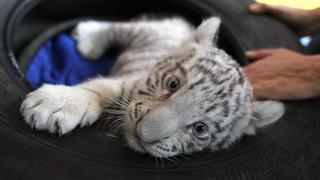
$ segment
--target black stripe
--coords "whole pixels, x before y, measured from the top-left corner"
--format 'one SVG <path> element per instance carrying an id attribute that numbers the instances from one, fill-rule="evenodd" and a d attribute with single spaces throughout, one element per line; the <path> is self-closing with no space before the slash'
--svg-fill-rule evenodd
<path id="1" fill-rule="evenodd" d="M 225 130 L 225 128 L 220 125 L 224 122 L 223 121 L 221 122 L 214 122 L 214 125 L 217 130 L 218 133 L 219 131 L 219 133 Z"/>
<path id="2" fill-rule="evenodd" d="M 142 116 L 140 116 L 137 121 L 136 124 L 137 124 L 143 119 L 144 115 Z"/>
<path id="3" fill-rule="evenodd" d="M 194 68 L 201 72 L 205 75 L 208 75 L 210 79 L 211 82 L 215 84 L 221 84 L 218 80 L 217 82 L 218 74 L 212 72 L 211 69 L 209 69 L 205 66 L 197 64 L 193 66 L 192 65 L 191 69 L 195 69 Z"/>
<path id="4" fill-rule="evenodd" d="M 138 110 L 137 106 L 138 106 L 136 102 L 134 110 L 134 117 L 137 118 L 138 116 Z"/>
<path id="5" fill-rule="evenodd" d="M 167 60 L 167 59 L 162 61 L 156 65 L 157 69 L 157 71 L 161 71 L 167 68 L 168 66 L 169 68 L 172 64 L 168 62 L 169 60 Z"/>
<path id="6" fill-rule="evenodd" d="M 181 75 L 184 77 L 186 77 L 187 73 L 187 69 L 186 69 L 180 65 L 179 67 L 178 67 L 181 72 Z"/>
<path id="7" fill-rule="evenodd" d="M 224 66 L 222 73 L 225 74 L 229 74 L 227 73 L 234 69 L 235 68 L 225 67 Z"/>
<path id="8" fill-rule="evenodd" d="M 216 94 L 217 95 L 219 95 L 223 93 L 224 89 L 225 88 L 220 89 Z"/>
<path id="9" fill-rule="evenodd" d="M 151 77 L 148 77 L 146 81 L 146 85 L 149 86 L 151 86 Z"/>
<path id="10" fill-rule="evenodd" d="M 147 87 L 147 89 L 149 92 L 150 93 L 154 93 L 156 88 L 154 88 L 156 87 L 152 85 L 153 88 Z"/>
<path id="11" fill-rule="evenodd" d="M 224 117 L 228 117 L 229 113 L 229 106 L 228 101 L 224 101 L 223 103 L 224 111 Z"/>
<path id="12" fill-rule="evenodd" d="M 174 145 L 173 145 L 171 150 L 172 152 L 176 152 L 177 151 L 177 147 Z"/>
<path id="13" fill-rule="evenodd" d="M 195 136 L 196 138 L 200 140 L 205 141 L 209 140 L 210 137 L 209 136 L 201 137 Z"/>
<path id="14" fill-rule="evenodd" d="M 169 69 L 162 74 L 161 79 L 163 83 L 164 78 L 168 75 L 168 74 L 178 70 L 182 71 L 181 72 L 181 73 L 185 72 L 184 76 L 185 75 L 187 71 L 182 67 L 181 66 L 181 62 L 178 62 L 177 64 L 176 62 L 174 67 Z"/>
<path id="15" fill-rule="evenodd" d="M 206 87 L 202 87 L 201 90 L 201 91 L 205 91 L 209 90 L 210 86 L 204 86 Z"/>
<path id="16" fill-rule="evenodd" d="M 151 109 L 147 109 L 146 114 L 145 112 L 144 116 L 149 113 Z"/>
<path id="17" fill-rule="evenodd" d="M 201 62 L 207 62 L 211 64 L 212 66 L 212 67 L 217 65 L 217 62 L 212 59 L 204 58 L 199 58 L 198 61 Z"/>
<path id="18" fill-rule="evenodd" d="M 209 90 L 204 93 L 206 95 L 210 95 L 216 90 L 213 89 L 211 90 Z M 215 94 L 215 93 L 214 92 L 214 94 Z"/>
<path id="19" fill-rule="evenodd" d="M 205 113 L 207 113 L 216 109 L 217 105 L 218 104 L 212 104 L 212 105 L 208 107 L 205 111 Z"/>
<path id="20" fill-rule="evenodd" d="M 151 83 L 151 88 L 148 87 L 148 91 L 153 92 L 155 92 L 156 88 L 156 86 L 152 84 Z"/>
<path id="21" fill-rule="evenodd" d="M 161 77 L 160 79 L 163 84 L 165 78 L 166 78 L 168 74 L 172 72 L 172 71 L 169 70 L 169 71 L 164 72 Z"/>
<path id="22" fill-rule="evenodd" d="M 194 83 L 190 85 L 188 89 L 190 90 L 194 89 L 197 85 L 204 83 L 205 79 L 203 76 L 202 78 L 197 81 Z"/>
<path id="23" fill-rule="evenodd" d="M 238 93 L 236 99 L 236 105 L 237 105 L 234 111 L 235 112 L 237 112 L 242 104 L 241 101 L 242 103 L 241 94 L 242 93 Z"/>
<path id="24" fill-rule="evenodd" d="M 186 145 L 187 149 L 190 149 L 194 147 L 194 144 L 192 142 L 188 141 L 187 143 L 187 147 Z"/>
<path id="25" fill-rule="evenodd" d="M 238 86 L 238 82 L 236 81 L 232 81 L 229 89 L 229 94 L 231 94 L 231 93 L 234 89 L 237 84 Z"/>
<path id="26" fill-rule="evenodd" d="M 159 86 L 160 79 L 158 78 L 156 78 L 156 82 L 155 83 L 158 88 Z"/>
<path id="27" fill-rule="evenodd" d="M 215 83 L 216 81 L 216 84 L 222 84 L 231 79 L 230 78 L 230 77 L 227 76 L 226 78 L 216 79 Z"/>
<path id="28" fill-rule="evenodd" d="M 142 90 L 138 90 L 138 93 L 139 95 L 152 96 L 152 94 L 148 92 Z"/>
<path id="29" fill-rule="evenodd" d="M 221 99 L 225 99 L 226 98 L 228 94 L 226 93 L 223 93 L 219 94 L 219 96 Z"/>

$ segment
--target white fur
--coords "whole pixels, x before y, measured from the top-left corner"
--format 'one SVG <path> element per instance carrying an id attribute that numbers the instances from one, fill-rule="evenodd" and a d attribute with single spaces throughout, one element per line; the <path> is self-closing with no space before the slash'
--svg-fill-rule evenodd
<path id="1" fill-rule="evenodd" d="M 106 31 L 110 28 L 110 24 L 108 23 L 103 23 L 95 21 L 86 21 L 78 24 L 72 33 L 74 39 L 78 40 L 77 47 L 78 51 L 85 57 L 89 59 L 93 60 L 97 59 L 102 56 L 106 49 L 106 41 L 104 36 L 102 32 Z"/>
<path id="2" fill-rule="evenodd" d="M 78 125 L 90 125 L 98 119 L 105 105 L 116 104 L 120 110 L 116 112 L 112 108 L 110 112 L 121 116 L 121 126 L 128 144 L 132 148 L 141 152 L 147 152 L 155 156 L 164 157 L 172 156 L 181 153 L 191 153 L 208 147 L 215 151 L 221 148 L 227 148 L 244 134 L 254 134 L 257 128 L 263 127 L 278 120 L 283 114 L 284 108 L 281 103 L 272 101 L 255 101 L 252 97 L 252 92 L 249 82 L 244 76 L 241 69 L 235 61 L 223 51 L 216 48 L 215 42 L 221 21 L 217 18 L 212 18 L 202 23 L 196 31 L 184 20 L 177 18 L 171 18 L 158 21 L 145 21 L 118 23 L 90 21 L 80 23 L 74 30 L 73 35 L 78 43 L 78 50 L 83 56 L 93 59 L 99 58 L 110 45 L 115 42 L 126 46 L 126 50 L 119 57 L 114 67 L 111 77 L 93 79 L 79 85 L 71 87 L 60 85 L 45 85 L 28 95 L 21 107 L 21 112 L 27 123 L 39 130 L 48 130 L 53 133 L 58 132 L 62 135 L 72 130 Z M 154 83 L 162 77 L 176 75 L 184 85 L 178 91 L 167 97 L 168 91 L 164 83 Z M 193 133 L 193 125 L 199 122 L 206 123 L 210 130 L 201 139 Z M 143 95 L 138 91 L 145 91 L 150 95 Z M 182 73 L 183 67 L 186 72 Z M 189 87 L 195 84 L 194 88 Z M 199 80 L 203 81 L 197 84 Z"/>
<path id="3" fill-rule="evenodd" d="M 61 85 L 44 85 L 38 90 L 34 92 L 29 94 L 25 101 L 23 103 L 21 107 L 21 114 L 25 117 L 25 121 L 33 127 L 39 130 L 43 130 L 48 129 L 51 133 L 57 132 L 61 135 L 69 132 L 74 129 L 77 125 L 81 125 L 81 127 L 89 125 L 96 121 L 101 113 L 102 109 L 97 99 L 96 94 L 78 87 L 69 87 Z"/>

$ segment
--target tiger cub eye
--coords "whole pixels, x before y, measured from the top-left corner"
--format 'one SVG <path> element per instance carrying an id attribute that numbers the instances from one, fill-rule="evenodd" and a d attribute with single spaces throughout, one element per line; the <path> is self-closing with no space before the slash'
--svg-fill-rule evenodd
<path id="1" fill-rule="evenodd" d="M 174 92 L 178 90 L 180 86 L 180 82 L 178 78 L 176 76 L 173 76 L 169 77 L 166 81 L 165 86 L 166 84 L 166 89 L 171 92 Z"/>
<path id="2" fill-rule="evenodd" d="M 208 131 L 208 127 L 205 123 L 201 122 L 198 122 L 194 124 L 193 127 L 193 133 L 194 135 L 199 137 L 205 135 Z"/>

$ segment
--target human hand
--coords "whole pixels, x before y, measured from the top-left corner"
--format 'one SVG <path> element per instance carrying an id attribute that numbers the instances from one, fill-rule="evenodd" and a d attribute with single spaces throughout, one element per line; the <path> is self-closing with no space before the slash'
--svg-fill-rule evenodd
<path id="1" fill-rule="evenodd" d="M 254 96 L 258 99 L 290 100 L 297 100 L 315 97 L 320 95 L 320 56 L 309 56 L 305 55 L 285 49 L 263 49 L 259 50 L 246 52 L 246 57 L 250 60 L 254 62 L 244 68 L 244 72 L 251 83 L 253 88 Z"/>
<path id="2" fill-rule="evenodd" d="M 284 6 L 277 6 L 259 3 L 254 3 L 248 6 L 248 8 L 251 13 L 257 14 L 261 14 L 265 13 L 270 14 L 276 17 L 280 20 L 292 27 L 299 35 L 311 35 L 320 31 L 320 8 L 319 8 L 312 10 L 307 10 L 292 8 Z"/>

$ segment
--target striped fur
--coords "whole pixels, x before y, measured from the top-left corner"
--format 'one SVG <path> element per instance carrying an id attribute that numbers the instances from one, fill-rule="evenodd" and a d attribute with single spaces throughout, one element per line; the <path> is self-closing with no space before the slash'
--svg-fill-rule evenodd
<path id="1" fill-rule="evenodd" d="M 74 31 L 74 35 L 78 42 L 78 49 L 84 56 L 94 59 L 99 57 L 113 44 L 122 45 L 125 49 L 117 60 L 110 77 L 95 79 L 74 87 L 74 89 L 85 89 L 95 94 L 95 99 L 89 100 L 101 105 L 101 110 L 107 112 L 105 118 L 114 117 L 118 126 L 130 147 L 141 152 L 146 152 L 159 157 L 167 157 L 177 155 L 181 153 L 190 153 L 208 148 L 215 150 L 228 147 L 244 134 L 254 134 L 256 129 L 278 120 L 282 115 L 284 110 L 281 103 L 269 101 L 259 102 L 253 99 L 250 85 L 238 64 L 228 55 L 224 51 L 217 48 L 214 41 L 217 37 L 220 22 L 219 18 L 211 18 L 203 22 L 196 30 L 184 20 L 179 18 L 170 18 L 156 21 L 118 22 L 104 22 L 90 21 L 80 23 Z M 171 77 L 177 78 L 181 84 L 176 92 L 169 91 L 166 84 Z M 195 133 L 194 124 L 199 122 L 205 123 L 208 131 L 200 136 Z M 25 110 L 31 100 L 36 98 L 37 90 L 33 96 L 29 96 L 22 107 L 22 113 L 26 118 L 30 112 Z M 46 128 L 55 133 L 62 125 L 58 124 L 55 129 Z M 38 119 L 26 121 L 37 126 Z M 98 120 L 89 118 L 90 122 Z M 80 121 L 85 122 L 86 118 Z"/>

